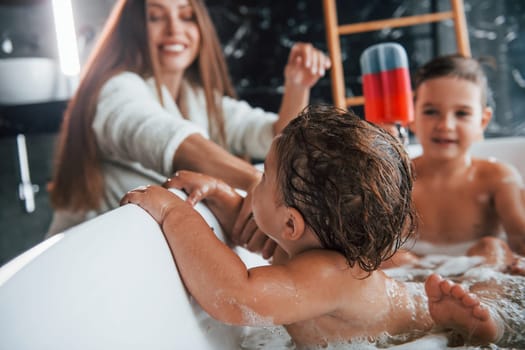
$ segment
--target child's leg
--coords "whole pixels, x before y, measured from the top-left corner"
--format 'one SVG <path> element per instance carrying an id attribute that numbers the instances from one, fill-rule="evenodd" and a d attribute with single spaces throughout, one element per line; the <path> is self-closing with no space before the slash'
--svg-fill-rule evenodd
<path id="1" fill-rule="evenodd" d="M 504 240 L 494 237 L 485 237 L 481 239 L 467 251 L 466 256 L 480 256 L 486 258 L 486 264 L 493 266 L 503 272 L 519 275 L 525 275 L 525 258 L 515 254 Z"/>
<path id="2" fill-rule="evenodd" d="M 476 295 L 468 292 L 461 286 L 447 280 L 442 279 L 439 275 L 433 274 L 426 279 L 425 288 L 428 298 L 429 311 L 436 325 L 446 329 L 451 329 L 459 333 L 463 336 L 463 340 L 471 344 L 487 344 L 496 341 L 501 338 L 503 326 L 501 325 L 501 321 L 491 314 L 486 306 L 482 305 Z"/>

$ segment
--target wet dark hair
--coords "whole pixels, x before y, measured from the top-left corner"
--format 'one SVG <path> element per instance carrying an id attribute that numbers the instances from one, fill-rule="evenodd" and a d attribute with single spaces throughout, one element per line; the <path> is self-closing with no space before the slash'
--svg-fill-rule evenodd
<path id="1" fill-rule="evenodd" d="M 398 140 L 382 129 L 358 117 L 352 112 L 330 106 L 321 105 L 308 107 L 284 129 L 281 135 L 276 138 L 277 177 L 284 204 L 301 212 L 307 225 L 312 228 L 324 248 L 335 250 L 343 254 L 352 268 L 356 264 L 369 273 L 378 268 L 381 262 L 389 258 L 415 231 L 416 220 L 411 195 L 413 177 L 409 158 L 403 146 Z"/>
<path id="2" fill-rule="evenodd" d="M 416 93 L 419 86 L 426 81 L 431 79 L 443 77 L 454 77 L 467 80 L 481 87 L 481 101 L 482 107 L 490 106 L 494 107 L 491 90 L 489 88 L 487 78 L 483 68 L 483 64 L 490 63 L 488 59 L 477 59 L 469 57 L 465 57 L 457 54 L 440 56 L 428 62 L 416 71 L 414 82 Z"/>

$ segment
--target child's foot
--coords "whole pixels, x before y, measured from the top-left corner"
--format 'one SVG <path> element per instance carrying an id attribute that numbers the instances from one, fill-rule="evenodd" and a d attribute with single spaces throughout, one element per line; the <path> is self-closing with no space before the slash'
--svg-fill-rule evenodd
<path id="1" fill-rule="evenodd" d="M 463 287 L 448 280 L 444 280 L 438 274 L 433 274 L 426 279 L 425 288 L 428 298 L 429 311 L 433 319 L 437 326 L 447 329 L 451 329 L 461 334 L 466 342 L 475 345 L 487 344 L 495 341 L 500 337 L 498 324 L 485 306 L 481 305 L 479 299 L 475 294 L 467 292 Z"/>

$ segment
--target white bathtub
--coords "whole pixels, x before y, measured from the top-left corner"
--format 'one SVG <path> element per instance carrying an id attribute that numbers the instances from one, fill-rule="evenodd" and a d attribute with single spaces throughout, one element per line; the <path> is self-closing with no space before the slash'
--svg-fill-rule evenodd
<path id="1" fill-rule="evenodd" d="M 491 138 L 474 144 L 471 152 L 474 157 L 487 158 L 494 158 L 514 165 L 524 178 L 525 180 L 525 137 L 503 137 L 501 138 Z M 413 158 L 421 154 L 423 150 L 419 144 L 411 144 L 407 147 L 409 155 Z"/>
<path id="2" fill-rule="evenodd" d="M 0 268 L 0 349 L 48 349 L 52 350 L 87 349 L 127 349 L 195 349 L 202 350 L 238 349 L 241 329 L 220 324 L 211 319 L 187 295 L 159 226 L 146 212 L 134 205 L 128 205 L 114 210 L 45 241 Z M 204 206 L 199 204 L 197 208 L 220 237 L 222 232 L 215 218 Z M 265 263 L 263 259 L 245 251 L 241 255 L 249 266 Z"/>
<path id="3" fill-rule="evenodd" d="M 43 242 L 2 267 L 0 271 L 0 349 L 102 350 L 165 349 L 230 350 L 239 349 L 243 329 L 220 324 L 207 316 L 188 296 L 180 279 L 168 247 L 158 226 L 148 214 L 134 205 L 127 205 L 66 231 Z M 525 177 L 525 138 L 489 140 L 475 146 L 476 156 L 500 158 L 513 163 Z M 445 349 L 446 340 L 443 335 L 430 335 L 417 341 L 400 346 L 395 349 Z M 219 236 L 222 234 L 219 225 L 207 208 L 199 204 L 197 208 Z M 264 260 L 253 254 L 239 250 L 241 256 L 248 266 L 264 264 Z M 413 157 L 421 151 L 413 145 L 408 148 Z"/>

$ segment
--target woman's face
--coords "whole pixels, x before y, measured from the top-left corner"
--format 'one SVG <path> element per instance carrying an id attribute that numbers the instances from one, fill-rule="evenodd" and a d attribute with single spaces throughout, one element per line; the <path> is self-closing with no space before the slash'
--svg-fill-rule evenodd
<path id="1" fill-rule="evenodd" d="M 200 46 L 200 33 L 199 29 L 193 8 L 189 0 L 146 0 L 148 33 L 153 59 L 157 61 L 162 75 L 182 74 L 194 61 L 198 55 Z"/>

